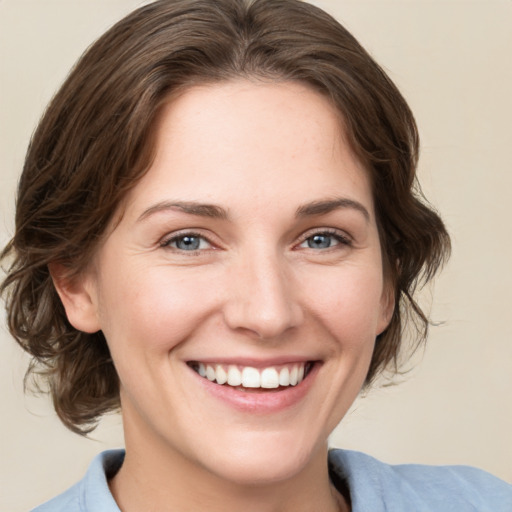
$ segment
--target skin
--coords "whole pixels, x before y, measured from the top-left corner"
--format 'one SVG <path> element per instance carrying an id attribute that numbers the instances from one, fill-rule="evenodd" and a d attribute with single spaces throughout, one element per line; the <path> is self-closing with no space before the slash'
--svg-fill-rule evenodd
<path id="1" fill-rule="evenodd" d="M 133 512 L 145 510 L 276 511 L 349 510 L 345 501 L 330 485 L 327 470 L 327 438 L 356 398 L 367 373 L 376 337 L 391 319 L 393 296 L 383 277 L 381 250 L 368 176 L 343 138 L 339 116 L 325 97 L 299 83 L 259 83 L 242 80 L 192 88 L 165 107 L 157 126 L 157 155 L 149 171 L 125 199 L 122 218 L 99 248 L 92 266 L 74 283 L 55 282 L 72 325 L 87 332 L 104 331 L 121 383 L 121 401 L 127 454 L 123 467 L 111 482 L 112 493 L 123 511 Z M 272 412 L 241 410 L 211 394 L 187 361 L 224 361 L 226 357 L 263 364 L 274 359 L 317 361 L 315 374 L 307 377 L 307 393 L 291 405 Z M 202 215 L 168 205 L 178 202 L 206 204 L 224 209 L 221 216 Z M 183 250 L 183 234 L 199 237 L 200 247 L 193 251 Z M 329 202 L 329 206 L 313 211 L 310 204 Z M 323 244 L 311 246 L 315 234 Z"/>

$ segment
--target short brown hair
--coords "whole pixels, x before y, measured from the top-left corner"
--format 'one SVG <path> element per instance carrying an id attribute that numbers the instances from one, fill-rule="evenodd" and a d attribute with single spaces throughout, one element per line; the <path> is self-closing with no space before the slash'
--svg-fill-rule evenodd
<path id="1" fill-rule="evenodd" d="M 388 328 L 378 337 L 366 384 L 385 368 L 397 368 L 405 314 L 415 319 L 420 340 L 426 336 L 428 320 L 412 297 L 418 282 L 431 279 L 449 252 L 449 238 L 440 217 L 427 205 L 417 186 L 418 133 L 412 113 L 394 84 L 347 30 L 322 10 L 297 0 L 161 0 L 138 9 L 111 28 L 82 56 L 46 111 L 31 141 L 19 186 L 14 237 L 2 252 L 2 260 L 12 259 L 0 291 L 6 292 L 9 329 L 20 345 L 34 357 L 29 370 L 47 382 L 59 418 L 72 430 L 83 434 L 93 429 L 101 414 L 119 408 L 119 383 L 103 333 L 81 333 L 70 325 L 49 274 L 48 265 L 59 261 L 73 277 L 86 268 L 122 199 L 149 168 L 153 152 L 155 119 L 163 104 L 178 91 L 197 83 L 215 83 L 238 77 L 254 79 L 297 81 L 308 84 L 332 101 L 342 116 L 345 133 L 354 151 L 367 168 L 371 180 L 382 247 L 385 272 L 395 291 L 395 310 Z"/>

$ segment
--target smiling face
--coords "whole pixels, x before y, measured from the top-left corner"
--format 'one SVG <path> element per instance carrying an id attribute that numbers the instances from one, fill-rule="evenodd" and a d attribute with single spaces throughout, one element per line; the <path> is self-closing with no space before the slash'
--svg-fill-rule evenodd
<path id="1" fill-rule="evenodd" d="M 63 299 L 72 324 L 85 331 L 103 330 L 121 381 L 121 399 L 128 456 L 144 461 L 171 460 L 184 472 L 203 472 L 233 483 L 284 482 L 316 464 L 325 465 L 327 438 L 357 396 L 367 374 L 376 336 L 387 326 L 393 301 L 384 284 L 379 240 L 371 192 L 366 173 L 344 141 L 336 112 L 326 98 L 298 83 L 258 84 L 242 80 L 190 89 L 166 107 L 157 126 L 157 154 L 151 168 L 126 199 L 122 219 L 105 240 L 80 287 Z"/>

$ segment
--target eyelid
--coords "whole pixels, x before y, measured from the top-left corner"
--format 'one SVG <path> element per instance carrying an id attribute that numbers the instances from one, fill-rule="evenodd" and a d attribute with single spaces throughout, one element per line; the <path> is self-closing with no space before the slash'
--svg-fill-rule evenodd
<path id="1" fill-rule="evenodd" d="M 341 245 L 350 246 L 353 244 L 353 240 L 351 236 L 346 233 L 345 231 L 334 228 L 329 228 L 315 228 L 307 231 L 300 236 L 298 243 L 294 246 L 297 247 L 313 236 L 323 234 L 332 236 L 338 239 Z"/>
<path id="2" fill-rule="evenodd" d="M 191 254 L 212 250 L 217 248 L 215 243 L 211 239 L 211 238 L 202 233 L 198 230 L 190 229 L 185 229 L 178 231 L 169 233 L 162 237 L 158 243 L 159 247 L 177 252 L 178 253 L 183 253 L 187 252 Z M 187 236 L 200 238 L 204 240 L 211 246 L 206 249 L 193 250 L 187 251 L 181 250 L 170 245 L 173 242 L 179 239 Z"/>

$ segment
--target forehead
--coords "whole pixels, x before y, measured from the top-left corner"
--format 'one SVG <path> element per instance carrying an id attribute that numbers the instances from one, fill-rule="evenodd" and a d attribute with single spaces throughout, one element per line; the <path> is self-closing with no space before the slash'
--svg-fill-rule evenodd
<path id="1" fill-rule="evenodd" d="M 230 207 L 259 197 L 268 203 L 284 201 L 284 194 L 289 201 L 308 202 L 314 195 L 324 197 L 342 193 L 354 194 L 367 203 L 368 210 L 372 210 L 372 200 L 366 171 L 350 149 L 343 132 L 341 116 L 334 106 L 323 96 L 306 85 L 294 82 L 252 82 L 245 79 L 217 84 L 192 87 L 164 106 L 156 124 L 156 153 L 150 169 L 129 195 L 128 204 L 139 210 L 149 203 L 176 196 L 177 199 L 221 203 Z"/>

